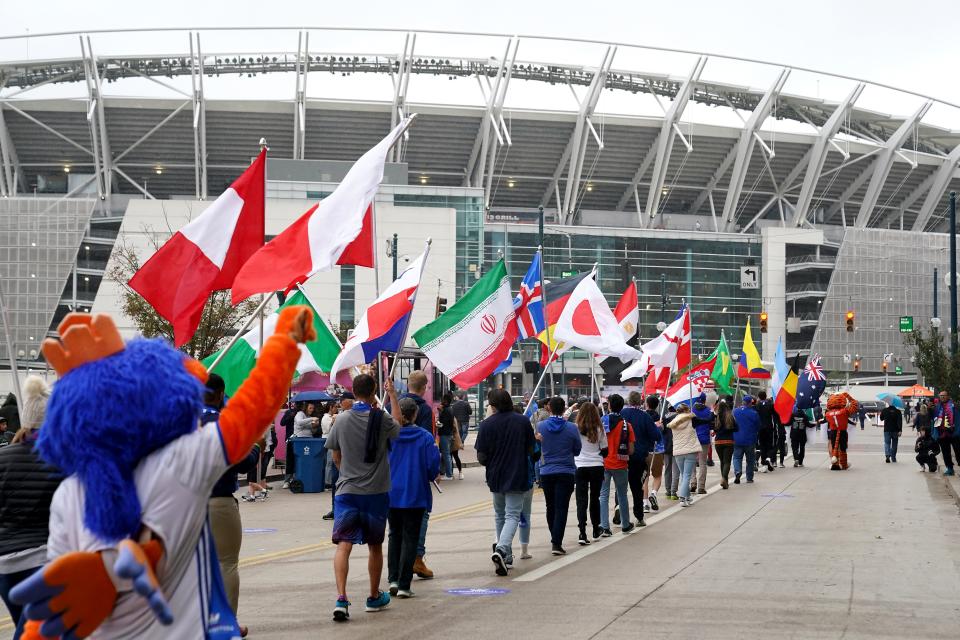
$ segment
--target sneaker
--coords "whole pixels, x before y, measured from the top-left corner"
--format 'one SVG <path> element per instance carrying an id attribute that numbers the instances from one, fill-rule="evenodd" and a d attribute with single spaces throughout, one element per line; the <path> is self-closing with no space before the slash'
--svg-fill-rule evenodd
<path id="1" fill-rule="evenodd" d="M 944 472 L 943 476 L 954 476 L 955 474 L 953 468 L 947 468 Z"/>
<path id="2" fill-rule="evenodd" d="M 596 540 L 600 538 L 602 531 L 602 530 L 599 526 L 595 526 L 593 527 L 592 536 L 593 540 Z"/>
<path id="3" fill-rule="evenodd" d="M 793 466 L 795 468 L 797 468 L 799 466 L 799 462 L 798 461 L 794 461 Z"/>
<path id="4" fill-rule="evenodd" d="M 687 507 L 691 506 L 692 503 L 690 502 L 688 498 L 681 498 L 680 500 L 681 502 L 680 506 L 683 507 Z"/>
<path id="5" fill-rule="evenodd" d="M 618 505 L 615 509 L 614 514 L 612 519 L 612 523 L 615 525 L 619 525 L 621 522 L 619 507 Z"/>
<path id="6" fill-rule="evenodd" d="M 289 489 L 290 484 L 289 481 L 284 481 L 282 484 L 281 488 L 284 489 Z"/>
<path id="7" fill-rule="evenodd" d="M 703 495 L 707 494 L 707 491 L 703 488 L 698 488 L 697 493 L 698 494 Z"/>
<path id="8" fill-rule="evenodd" d="M 566 551 L 562 547 L 562 546 L 558 544 L 554 544 L 552 547 L 551 554 L 557 556 L 566 555 Z"/>
<path id="9" fill-rule="evenodd" d="M 643 527 L 647 526 L 645 521 L 641 518 L 638 518 L 636 523 L 636 527 Z"/>
<path id="10" fill-rule="evenodd" d="M 622 531 L 623 534 L 628 534 L 632 532 L 636 529 L 636 525 L 634 523 L 630 523 L 630 524 L 623 528 Z"/>
<path id="11" fill-rule="evenodd" d="M 887 456 L 885 458 L 885 463 L 890 463 L 890 458 L 891 457 Z"/>
<path id="12" fill-rule="evenodd" d="M 749 478 L 745 481 L 748 483 L 754 483 L 754 479 L 753 478 Z"/>
<path id="13" fill-rule="evenodd" d="M 325 514 L 322 516 L 322 520 L 334 520 L 334 515 L 333 511 L 329 511 L 329 512 Z"/>
<path id="14" fill-rule="evenodd" d="M 380 591 L 377 597 L 369 597 L 366 599 L 365 612 L 374 612 L 383 610 L 389 606 L 391 599 L 389 594 Z"/>
<path id="15" fill-rule="evenodd" d="M 672 494 L 669 498 L 673 501 L 678 501 L 679 499 L 679 498 L 676 494 Z"/>
<path id="16" fill-rule="evenodd" d="M 694 502 L 694 500 L 691 493 L 691 495 L 686 498 L 688 506 L 692 505 Z"/>
<path id="17" fill-rule="evenodd" d="M 783 461 L 781 460 L 779 464 L 780 469 L 781 468 L 784 468 L 785 466 Z"/>
<path id="18" fill-rule="evenodd" d="M 659 507 L 657 499 L 656 494 L 650 494 L 649 501 L 649 505 L 652 511 L 658 511 Z"/>
<path id="19" fill-rule="evenodd" d="M 803 463 L 804 462 L 799 462 L 798 466 L 802 468 L 804 466 Z"/>
<path id="20" fill-rule="evenodd" d="M 895 456 L 893 456 L 892 455 L 891 460 L 893 463 L 897 463 L 897 460 Z"/>
<path id="21" fill-rule="evenodd" d="M 256 502 L 256 497 L 247 493 L 240 498 L 245 502 Z"/>
<path id="22" fill-rule="evenodd" d="M 591 544 L 589 540 L 585 531 L 584 531 L 579 534 L 578 541 L 579 546 L 586 546 Z"/>
<path id="23" fill-rule="evenodd" d="M 611 530 L 602 528 L 601 529 L 600 537 L 607 538 L 611 537 L 613 535 Z"/>
<path id="24" fill-rule="evenodd" d="M 463 480 L 464 478 L 463 472 L 461 470 L 458 474 L 458 478 L 459 480 Z"/>
<path id="25" fill-rule="evenodd" d="M 770 459 L 767 459 L 765 464 L 766 464 L 768 471 L 769 472 L 773 472 L 774 468 L 774 466 Z"/>
<path id="26" fill-rule="evenodd" d="M 389 587 L 389 593 L 391 596 L 395 596 L 398 594 L 399 590 L 399 586 L 398 582 L 390 582 Z"/>
<path id="27" fill-rule="evenodd" d="M 444 476 L 444 480 L 451 481 L 454 479 L 453 475 L 446 475 L 448 476 Z"/>
<path id="28" fill-rule="evenodd" d="M 714 460 L 710 459 L 708 459 L 706 464 L 707 464 L 708 467 L 712 467 L 716 465 L 715 464 Z"/>
<path id="29" fill-rule="evenodd" d="M 735 476 L 734 484 L 740 484 L 741 475 L 743 475 L 740 473 L 736 473 Z"/>
<path id="30" fill-rule="evenodd" d="M 341 597 L 337 599 L 333 613 L 333 620 L 339 622 L 343 622 L 348 620 L 350 616 L 349 613 L 349 607 L 351 603 L 344 597 Z"/>
<path id="31" fill-rule="evenodd" d="M 520 559 L 523 560 L 529 559 L 533 558 L 532 554 L 531 554 L 527 551 L 521 551 Z M 508 564 L 510 564 L 510 566 L 512 566 L 512 562 Z"/>
<path id="32" fill-rule="evenodd" d="M 406 599 L 415 597 L 415 593 L 410 589 L 400 589 L 397 593 L 397 597 L 402 599 Z"/>
<path id="33" fill-rule="evenodd" d="M 499 576 L 504 576 L 508 575 L 508 568 L 505 559 L 506 554 L 504 550 L 495 548 L 495 549 L 491 557 L 491 559 L 495 566 L 495 573 Z"/>
<path id="34" fill-rule="evenodd" d="M 643 513 L 650 513 L 651 511 L 651 503 L 645 501 L 643 505 Z"/>

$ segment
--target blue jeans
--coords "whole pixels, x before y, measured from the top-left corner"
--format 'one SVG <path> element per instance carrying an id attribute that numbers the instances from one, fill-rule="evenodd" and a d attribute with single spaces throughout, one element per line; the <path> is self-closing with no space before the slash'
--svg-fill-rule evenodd
<path id="1" fill-rule="evenodd" d="M 614 482 L 621 520 L 621 527 L 626 528 L 631 524 L 628 497 L 628 469 L 605 469 L 603 481 L 600 492 L 600 526 L 604 529 L 610 529 L 609 508 L 610 485 L 611 480 Z"/>
<path id="2" fill-rule="evenodd" d="M 425 555 L 425 543 L 430 515 L 430 511 L 425 511 L 423 516 L 417 548 L 417 556 L 421 558 Z"/>
<path id="3" fill-rule="evenodd" d="M 453 467 L 451 454 L 452 436 L 441 435 L 439 438 L 439 446 L 441 454 L 441 471 L 445 477 L 452 477 L 453 471 Z"/>
<path id="4" fill-rule="evenodd" d="M 733 464 L 735 474 L 739 476 L 742 472 L 742 458 L 746 454 L 747 466 L 746 476 L 747 480 L 752 480 L 754 473 L 756 457 L 756 445 L 734 445 Z"/>
<path id="5" fill-rule="evenodd" d="M 523 493 L 523 499 L 519 527 L 519 538 L 521 544 L 529 544 L 530 538 L 532 504 L 533 496 L 533 488 Z"/>
<path id="6" fill-rule="evenodd" d="M 525 492 L 510 492 L 506 493 L 492 493 L 495 516 L 495 527 L 497 538 L 497 548 L 506 552 L 506 560 L 512 561 L 513 557 L 512 546 L 512 541 L 520 525 L 520 520 L 523 507 Z"/>
<path id="7" fill-rule="evenodd" d="M 678 490 L 678 496 L 682 498 L 688 498 L 690 495 L 690 481 L 693 475 L 700 453 L 690 453 L 686 454 L 675 455 L 675 459 L 681 474 Z"/>
<path id="8" fill-rule="evenodd" d="M 888 432 L 884 431 L 883 435 L 884 439 L 884 449 L 886 457 L 891 457 L 895 459 L 897 454 L 899 434 L 895 432 Z"/>
<path id="9" fill-rule="evenodd" d="M 9 593 L 14 587 L 37 571 L 40 568 L 36 567 L 30 569 L 8 574 L 0 574 L 0 596 L 10 613 L 13 622 L 17 625 L 13 636 L 14 640 L 19 639 L 23 631 L 23 626 L 26 621 L 26 617 L 22 615 L 22 607 L 12 603 L 9 599 Z"/>

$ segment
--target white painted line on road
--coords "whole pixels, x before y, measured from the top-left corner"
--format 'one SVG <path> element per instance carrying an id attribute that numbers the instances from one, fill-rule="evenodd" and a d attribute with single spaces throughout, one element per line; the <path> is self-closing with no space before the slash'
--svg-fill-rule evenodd
<path id="1" fill-rule="evenodd" d="M 579 560 L 601 551 L 617 543 L 636 535 L 640 535 L 648 528 L 683 510 L 683 508 L 678 504 L 662 513 L 646 518 L 647 526 L 640 529 L 636 529 L 629 534 L 615 533 L 613 537 L 592 542 L 589 546 L 578 547 L 578 551 L 553 561 L 525 574 L 516 577 L 512 581 L 521 582 L 530 582 L 535 581 L 552 573 L 573 564 Z M 708 488 L 706 496 L 700 495 L 695 502 L 721 490 L 720 483 Z"/>

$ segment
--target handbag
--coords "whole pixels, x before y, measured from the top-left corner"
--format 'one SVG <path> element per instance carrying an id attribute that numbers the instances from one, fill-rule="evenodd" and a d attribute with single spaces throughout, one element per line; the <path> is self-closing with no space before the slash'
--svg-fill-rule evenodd
<path id="1" fill-rule="evenodd" d="M 459 421 L 454 417 L 454 426 L 452 439 L 451 446 L 451 452 L 457 452 L 463 449 L 463 443 L 459 431 Z"/>

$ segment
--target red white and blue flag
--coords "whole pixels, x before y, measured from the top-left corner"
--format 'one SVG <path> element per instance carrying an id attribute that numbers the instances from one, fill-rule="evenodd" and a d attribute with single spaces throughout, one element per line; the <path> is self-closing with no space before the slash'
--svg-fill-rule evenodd
<path id="1" fill-rule="evenodd" d="M 331 367 L 330 376 L 332 380 L 340 370 L 369 363 L 375 360 L 379 351 L 397 353 L 402 348 L 427 255 L 425 252 L 406 268 L 391 285 L 369 306 L 359 321 L 353 333 L 344 344 L 343 348 Z"/>
<path id="2" fill-rule="evenodd" d="M 819 400 L 825 389 L 826 383 L 826 375 L 820 363 L 821 359 L 821 354 L 814 354 L 801 374 L 799 380 L 797 392 L 796 403 L 797 408 L 802 409 L 808 409 L 816 407 L 819 403 Z"/>
<path id="3" fill-rule="evenodd" d="M 689 404 L 692 399 L 696 399 L 702 393 L 715 388 L 715 383 L 712 378 L 712 371 L 716 362 L 714 358 L 695 367 L 685 374 L 681 375 L 679 379 L 666 393 L 666 399 L 669 405 L 676 407 L 680 404 Z"/>
<path id="4" fill-rule="evenodd" d="M 521 283 L 519 292 L 514 299 L 514 304 L 518 334 L 518 339 L 537 337 L 546 327 L 544 312 L 542 290 L 542 264 L 541 253 L 538 249 Z M 512 348 L 511 352 L 493 373 L 499 373 L 509 367 L 512 361 Z"/>

